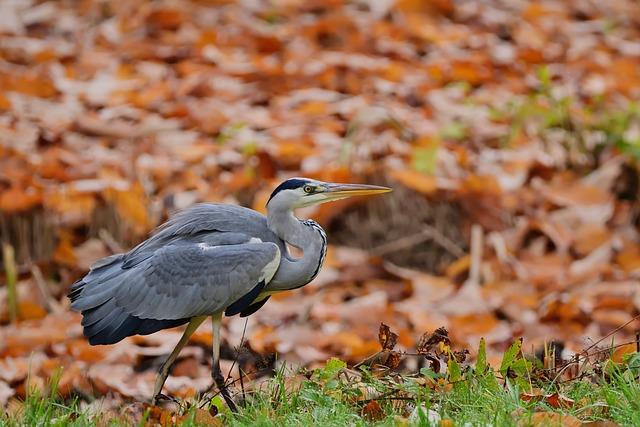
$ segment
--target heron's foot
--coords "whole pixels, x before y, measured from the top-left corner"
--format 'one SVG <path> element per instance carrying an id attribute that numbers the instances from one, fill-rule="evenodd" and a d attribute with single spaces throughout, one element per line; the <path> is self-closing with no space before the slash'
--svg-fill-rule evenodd
<path id="1" fill-rule="evenodd" d="M 175 403 L 179 403 L 179 402 L 176 398 L 160 393 L 159 393 L 153 397 L 152 402 L 153 405 L 156 406 L 160 403 L 164 401 L 174 402 Z"/>
<path id="2" fill-rule="evenodd" d="M 217 369 L 213 368 L 212 372 L 212 376 L 215 385 L 224 399 L 227 405 L 232 412 L 237 412 L 238 410 L 237 406 L 230 394 L 229 391 L 219 367 Z"/>
<path id="3" fill-rule="evenodd" d="M 231 396 L 226 386 L 222 387 L 224 388 L 219 388 L 221 394 L 230 410 L 235 413 L 239 411 L 238 410 L 237 406 Z"/>

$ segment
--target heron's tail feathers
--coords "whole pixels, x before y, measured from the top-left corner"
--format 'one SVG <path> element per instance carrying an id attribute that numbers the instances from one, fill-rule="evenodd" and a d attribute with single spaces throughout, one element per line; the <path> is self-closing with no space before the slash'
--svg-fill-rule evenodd
<path id="1" fill-rule="evenodd" d="M 87 275 L 73 284 L 68 295 L 73 310 L 82 312 L 83 317 L 82 322 L 84 329 L 84 334 L 92 345 L 101 344 L 113 344 L 129 336 L 139 334 L 148 334 L 164 329 L 187 323 L 189 319 L 164 320 L 148 319 L 143 319 L 133 316 L 117 305 L 115 297 L 117 289 L 126 282 L 135 286 L 137 275 L 142 274 L 143 269 L 122 269 L 124 255 L 118 254 L 106 258 L 95 263 Z"/>
<path id="2" fill-rule="evenodd" d="M 189 319 L 164 320 L 148 319 L 142 319 L 129 314 L 115 304 L 115 299 L 112 298 L 100 306 L 82 312 L 83 316 L 82 324 L 84 327 L 83 333 L 92 345 L 105 344 L 114 344 L 129 336 L 140 334 L 141 335 L 151 334 L 160 330 L 177 326 L 187 323 Z"/>
<path id="3" fill-rule="evenodd" d="M 117 284 L 122 281 L 121 275 L 124 271 L 121 269 L 123 254 L 116 254 L 100 260 L 92 265 L 91 269 L 87 275 L 73 284 L 67 296 L 71 301 L 71 309 L 78 311 L 88 309 L 100 304 L 110 297 Z"/>

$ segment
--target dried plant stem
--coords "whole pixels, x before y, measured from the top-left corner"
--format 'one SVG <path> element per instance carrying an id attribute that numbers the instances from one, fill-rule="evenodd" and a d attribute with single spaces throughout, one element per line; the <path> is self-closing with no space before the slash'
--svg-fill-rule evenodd
<path id="1" fill-rule="evenodd" d="M 640 319 L 640 315 L 636 315 L 631 319 L 613 330 L 592 344 L 584 350 L 583 349 L 582 354 L 588 354 L 590 350 L 599 344 L 599 343 L 615 334 L 624 328 L 628 325 L 637 320 Z"/>
<path id="2" fill-rule="evenodd" d="M 98 233 L 101 240 L 102 240 L 112 253 L 120 253 L 125 252 L 124 248 L 118 243 L 110 232 L 106 228 L 101 228 Z"/>
<path id="3" fill-rule="evenodd" d="M 57 302 L 51 293 L 49 286 L 44 278 L 40 269 L 37 265 L 31 263 L 30 271 L 38 289 L 42 297 L 45 308 L 48 312 L 58 313 L 62 311 Z"/>
<path id="4" fill-rule="evenodd" d="M 18 314 L 17 291 L 16 287 L 17 277 L 17 269 L 14 250 L 12 245 L 7 244 L 3 244 L 2 248 L 3 256 L 3 261 L 6 277 L 7 291 L 7 295 L 10 321 L 13 323 L 17 322 L 18 318 Z"/>
<path id="5" fill-rule="evenodd" d="M 433 227 L 425 224 L 423 230 L 417 234 L 406 236 L 391 242 L 386 243 L 375 248 L 371 251 L 374 255 L 381 256 L 401 250 L 407 249 L 427 241 L 432 240 L 451 254 L 459 258 L 463 256 L 464 252 L 457 244 Z"/>
<path id="6" fill-rule="evenodd" d="M 481 226 L 477 224 L 474 224 L 471 229 L 471 257 L 469 277 L 469 282 L 478 285 L 480 284 L 481 268 L 483 253 L 483 231 Z"/>

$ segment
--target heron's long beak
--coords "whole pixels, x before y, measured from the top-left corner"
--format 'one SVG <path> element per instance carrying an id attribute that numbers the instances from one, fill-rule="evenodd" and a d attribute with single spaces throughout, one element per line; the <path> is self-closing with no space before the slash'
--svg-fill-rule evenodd
<path id="1" fill-rule="evenodd" d="M 385 193 L 392 191 L 391 188 L 381 186 L 358 184 L 328 184 L 325 194 L 329 200 L 335 200 L 353 196 L 371 195 Z"/>

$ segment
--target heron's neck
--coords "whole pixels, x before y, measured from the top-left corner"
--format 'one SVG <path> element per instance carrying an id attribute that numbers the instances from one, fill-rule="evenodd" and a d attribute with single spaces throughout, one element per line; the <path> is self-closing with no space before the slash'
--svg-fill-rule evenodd
<path id="1" fill-rule="evenodd" d="M 315 277 L 319 270 L 326 254 L 326 238 L 321 228 L 311 221 L 301 221 L 295 217 L 292 211 L 288 209 L 282 209 L 277 211 L 269 210 L 267 217 L 269 228 L 284 241 L 302 250 L 304 255 L 297 260 L 288 255 L 283 257 L 277 272 L 268 286 L 271 290 L 280 290 L 291 289 L 305 285 Z"/>

